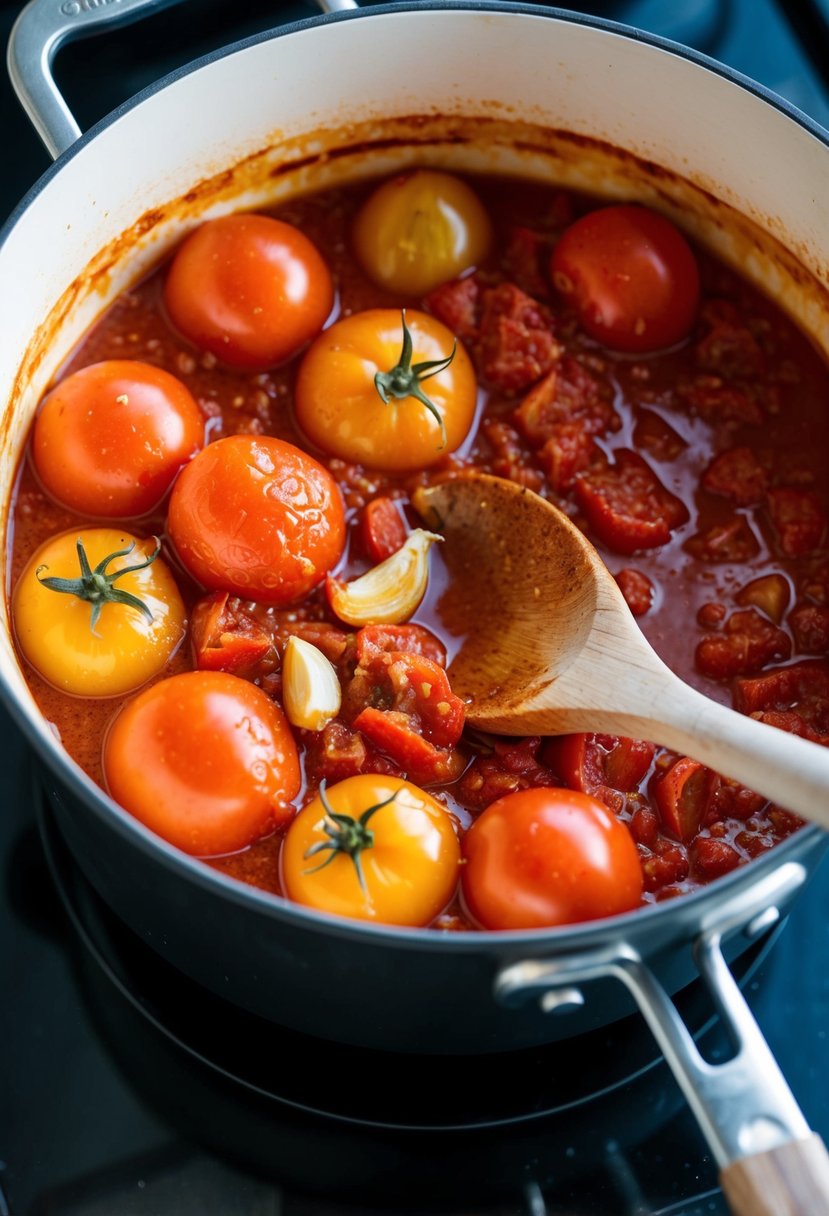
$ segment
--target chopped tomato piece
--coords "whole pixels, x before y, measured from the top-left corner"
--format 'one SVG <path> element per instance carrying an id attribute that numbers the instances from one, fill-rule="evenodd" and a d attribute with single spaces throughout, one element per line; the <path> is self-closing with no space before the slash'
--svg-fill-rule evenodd
<path id="1" fill-rule="evenodd" d="M 791 653 L 791 640 L 789 635 L 755 610 L 745 609 L 733 613 L 725 624 L 723 632 L 705 636 L 696 648 L 695 656 L 697 667 L 707 676 L 719 680 L 748 675 L 758 671 L 767 663 L 776 659 L 787 659 Z"/>
<path id="2" fill-rule="evenodd" d="M 703 533 L 698 533 L 685 542 L 684 547 L 694 557 L 703 562 L 741 564 L 749 561 L 759 553 L 759 544 L 746 519 L 742 516 L 734 516 L 731 520 L 713 526 Z"/>
<path id="3" fill-rule="evenodd" d="M 716 775 L 703 765 L 687 757 L 681 757 L 653 783 L 653 794 L 657 804 L 665 831 L 677 840 L 687 844 L 697 835 L 704 821 L 713 792 Z"/>
<path id="4" fill-rule="evenodd" d="M 356 658 L 361 667 L 366 667 L 380 654 L 394 651 L 414 655 L 421 655 L 442 667 L 446 666 L 446 650 L 438 638 L 423 626 L 412 624 L 401 625 L 371 625 L 361 628 L 356 636 Z"/>
<path id="5" fill-rule="evenodd" d="M 699 837 L 692 846 L 692 857 L 696 874 L 707 881 L 725 874 L 738 867 L 741 861 L 739 853 L 729 844 L 725 841 L 706 837 Z"/>
<path id="6" fill-rule="evenodd" d="M 737 679 L 734 688 L 734 705 L 741 712 L 758 715 L 773 724 L 821 742 L 829 743 L 829 665 L 819 661 L 805 661 L 768 672 L 750 679 Z M 803 727 L 797 730 L 792 714 L 801 720 Z"/>
<path id="7" fill-rule="evenodd" d="M 683 503 L 666 489 L 646 462 L 633 451 L 623 450 L 616 453 L 616 464 L 606 464 L 579 477 L 575 483 L 576 496 L 590 526 L 600 541 L 616 552 L 627 554 L 663 545 L 671 538 L 671 531 L 687 521 L 688 513 Z"/>
<path id="8" fill-rule="evenodd" d="M 659 833 L 660 820 L 655 810 L 649 806 L 639 806 L 632 815 L 629 825 L 631 833 L 636 843 L 642 845 L 651 850 L 655 848 Z"/>
<path id="9" fill-rule="evenodd" d="M 370 501 L 362 511 L 360 519 L 360 537 L 365 550 L 374 563 L 382 562 L 399 550 L 405 543 L 408 532 L 405 521 L 393 499 L 385 496 L 381 496 Z"/>
<path id="10" fill-rule="evenodd" d="M 751 331 L 744 323 L 736 306 L 727 300 L 712 300 L 702 307 L 701 317 L 708 325 L 708 331 L 697 344 L 695 354 L 698 365 L 708 371 L 727 378 L 743 378 L 752 379 L 762 377 L 766 368 L 766 360 L 762 349 Z"/>
<path id="11" fill-rule="evenodd" d="M 428 311 L 445 325 L 463 342 L 470 345 L 476 341 L 478 333 L 480 302 L 480 289 L 476 276 L 473 275 L 442 284 L 426 295 L 424 302 Z"/>
<path id="12" fill-rule="evenodd" d="M 798 557 L 810 553 L 819 546 L 825 534 L 827 521 L 825 512 L 817 495 L 810 491 L 805 490 L 781 488 L 770 491 L 767 498 L 771 519 L 777 535 L 782 553 L 789 557 Z"/>
<path id="13" fill-rule="evenodd" d="M 524 397 L 512 416 L 516 426 L 533 446 L 540 446 L 546 443 L 559 425 L 579 421 L 586 435 L 598 435 L 619 429 L 620 419 L 607 399 L 608 390 L 574 358 L 566 354 Z"/>
<path id="14" fill-rule="evenodd" d="M 578 733 L 552 738 L 545 744 L 541 759 L 569 788 L 594 795 L 605 786 L 624 793 L 635 790 L 648 772 L 655 752 L 654 744 L 648 742 L 601 734 Z"/>
<path id="15" fill-rule="evenodd" d="M 676 459 L 688 445 L 684 439 L 658 414 L 651 410 L 641 410 L 634 431 L 634 442 L 637 450 L 643 450 L 656 460 L 671 461 Z"/>
<path id="16" fill-rule="evenodd" d="M 361 734 L 339 722 L 331 722 L 325 726 L 321 732 L 309 735 L 306 740 L 306 770 L 310 784 L 318 784 L 324 779 L 330 784 L 364 773 L 374 773 L 399 776 L 402 771 L 393 761 L 376 750 Z"/>
<path id="17" fill-rule="evenodd" d="M 763 796 L 732 780 L 719 777 L 712 796 L 709 818 L 714 820 L 737 819 L 744 821 L 759 813 L 766 804 L 766 800 Z"/>
<path id="18" fill-rule="evenodd" d="M 508 479 L 535 491 L 540 489 L 544 480 L 543 474 L 530 463 L 517 431 L 506 422 L 499 420 L 493 420 L 483 423 L 482 430 L 493 451 L 488 465 L 494 474 Z"/>
<path id="19" fill-rule="evenodd" d="M 759 404 L 742 389 L 723 383 L 719 377 L 711 376 L 701 376 L 689 385 L 680 388 L 680 395 L 687 403 L 691 410 L 713 424 L 724 422 L 760 426 L 764 420 L 764 413 Z"/>
<path id="20" fill-rule="evenodd" d="M 651 608 L 655 592 L 654 586 L 650 579 L 642 572 L 635 569 L 625 568 L 616 575 L 616 581 L 632 614 L 636 617 L 644 616 Z"/>
<path id="21" fill-rule="evenodd" d="M 805 654 L 822 655 L 829 652 L 829 607 L 811 604 L 798 605 L 789 615 L 788 622 L 792 629 L 798 650 Z"/>
<path id="22" fill-rule="evenodd" d="M 480 336 L 481 363 L 483 375 L 490 384 L 506 392 L 516 392 L 528 387 L 548 372 L 561 355 L 561 348 L 553 335 L 553 322 L 548 310 L 513 284 L 503 283 L 484 292 Z"/>
<path id="23" fill-rule="evenodd" d="M 768 486 L 768 476 L 752 450 L 746 447 L 734 447 L 724 452 L 715 459 L 702 476 L 702 486 L 711 493 L 727 498 L 741 506 L 755 505 L 762 502 Z"/>
<path id="24" fill-rule="evenodd" d="M 585 471 L 589 467 L 592 457 L 597 451 L 596 444 L 581 421 L 556 423 L 552 426 L 550 437 L 537 454 L 537 458 L 544 469 L 551 488 L 559 493 L 565 493 L 572 488 L 577 475 Z"/>
<path id="25" fill-rule="evenodd" d="M 683 846 L 664 837 L 659 837 L 652 852 L 641 858 L 645 891 L 655 892 L 669 885 L 685 881 L 689 872 L 689 863 L 687 853 Z"/>
<path id="26" fill-rule="evenodd" d="M 409 714 L 393 710 L 379 710 L 369 706 L 362 711 L 354 721 L 354 728 L 358 730 L 378 748 L 392 758 L 402 771 L 421 784 L 451 781 L 459 776 L 465 763 L 462 757 L 450 748 L 437 747 L 412 727 L 412 718 Z"/>
<path id="27" fill-rule="evenodd" d="M 482 810 L 496 800 L 509 793 L 530 788 L 556 786 L 559 782 L 549 768 L 539 762 L 538 755 L 542 742 L 537 736 L 519 740 L 493 740 L 492 755 L 476 756 L 460 780 L 457 790 L 457 796 L 461 804 L 473 810 Z"/>
<path id="28" fill-rule="evenodd" d="M 549 255 L 549 239 L 542 234 L 526 227 L 516 226 L 509 231 L 504 257 L 504 263 L 509 277 L 522 290 L 534 297 L 544 297 L 549 294 L 546 280 L 541 271 L 542 262 L 546 262 Z"/>
<path id="29" fill-rule="evenodd" d="M 215 592 L 196 603 L 191 618 L 191 637 L 195 662 L 198 669 L 238 674 L 251 668 L 267 655 L 272 646 L 271 637 L 255 619 L 241 610 L 240 601 L 226 592 Z"/>

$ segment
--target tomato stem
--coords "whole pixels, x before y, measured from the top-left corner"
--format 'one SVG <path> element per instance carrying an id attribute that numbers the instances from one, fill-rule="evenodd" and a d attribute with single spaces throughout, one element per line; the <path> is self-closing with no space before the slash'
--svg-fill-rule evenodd
<path id="1" fill-rule="evenodd" d="M 48 565 L 40 565 L 34 573 L 42 585 L 53 591 L 73 595 L 92 604 L 90 627 L 94 635 L 104 603 L 118 603 L 137 610 L 151 623 L 154 616 L 147 605 L 135 595 L 115 587 L 114 583 L 123 576 L 150 566 L 160 553 L 161 543 L 157 537 L 153 537 L 156 543 L 154 551 L 145 560 L 107 574 L 107 568 L 116 558 L 129 555 L 135 549 L 135 541 L 126 548 L 109 554 L 92 570 L 82 541 L 79 537 L 76 544 L 81 574 L 80 578 L 70 579 L 52 576 L 42 578 L 41 571 L 48 569 Z"/>
<path id="2" fill-rule="evenodd" d="M 449 356 L 439 359 L 412 364 L 413 345 L 411 334 L 406 321 L 406 309 L 401 311 L 403 341 L 398 363 L 388 371 L 376 373 L 374 381 L 378 393 L 384 404 L 389 404 L 392 398 L 400 401 L 412 396 L 427 408 L 439 424 L 441 437 L 439 450 L 446 446 L 447 437 L 444 419 L 440 411 L 421 388 L 421 382 L 447 369 L 453 361 L 457 348 L 457 341 L 453 341 L 453 347 Z"/>
<path id="3" fill-rule="evenodd" d="M 328 822 L 323 821 L 322 829 L 330 839 L 313 844 L 303 855 L 305 860 L 324 851 L 329 854 L 320 864 L 304 871 L 306 875 L 320 871 L 333 862 L 340 853 L 352 858 L 362 891 L 366 894 L 366 886 L 361 860 L 361 851 L 374 846 L 374 834 L 368 827 L 369 821 L 376 812 L 393 802 L 399 791 L 395 791 L 386 799 L 369 807 L 356 819 L 352 816 L 335 812 L 331 806 L 326 793 L 326 780 L 320 781 L 319 794 Z"/>

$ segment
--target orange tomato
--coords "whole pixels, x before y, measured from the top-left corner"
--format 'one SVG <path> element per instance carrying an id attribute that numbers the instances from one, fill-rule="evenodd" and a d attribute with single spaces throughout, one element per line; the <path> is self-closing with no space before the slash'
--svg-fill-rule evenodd
<path id="1" fill-rule="evenodd" d="M 223 672 L 190 672 L 159 681 L 128 703 L 114 720 L 105 739 L 103 760 L 106 783 L 113 798 L 146 826 L 190 855 L 213 856 L 240 850 L 290 820 L 294 810 L 288 805 L 300 789 L 300 770 L 296 746 L 284 714 L 263 691 L 244 679 Z"/>
<path id="2" fill-rule="evenodd" d="M 75 696 L 108 697 L 133 691 L 162 670 L 185 635 L 186 610 L 170 569 L 159 556 L 146 563 L 158 546 L 155 538 L 144 540 L 112 527 L 66 532 L 49 539 L 37 549 L 16 583 L 12 601 L 12 615 L 17 641 L 27 660 L 50 684 Z M 76 593 L 54 590 L 47 583 L 53 579 L 78 584 Z M 90 568 L 88 579 L 83 581 L 79 545 Z M 96 572 L 113 590 L 100 595 L 101 584 L 95 585 Z M 88 592 L 80 585 L 86 580 Z"/>
<path id="3" fill-rule="evenodd" d="M 209 444 L 182 472 L 173 489 L 168 512 L 168 533 L 186 569 L 209 590 L 227 590 L 242 598 L 284 605 L 305 596 L 339 560 L 345 543 L 345 518 L 341 492 L 329 473 L 317 461 L 293 445 L 271 436 L 234 435 Z"/>
<path id="4" fill-rule="evenodd" d="M 301 362 L 295 388 L 295 411 L 298 424 L 307 437 L 326 453 L 373 468 L 404 472 L 432 465 L 461 445 L 472 424 L 478 395 L 475 374 L 467 353 L 443 324 L 423 312 L 407 311 L 402 322 L 398 309 L 375 309 L 355 314 L 332 325 L 312 345 Z M 445 364 L 441 370 L 423 369 L 424 374 L 418 375 L 418 364 Z M 411 348 L 406 359 L 406 327 L 411 335 Z M 382 376 L 385 401 L 376 380 Z"/>
<path id="5" fill-rule="evenodd" d="M 540 928 L 585 921 L 625 912 L 640 905 L 643 887 L 643 874 L 636 847 L 628 828 L 603 804 L 587 794 L 559 788 L 531 788 L 503 796 L 487 808 L 472 825 L 464 840 L 463 891 L 469 910 L 484 928 L 500 930 Z"/>
<path id="6" fill-rule="evenodd" d="M 333 308 L 334 290 L 330 271 L 312 242 L 293 225 L 262 215 L 235 214 L 208 221 L 195 230 L 180 246 L 173 259 L 164 288 L 165 304 L 175 327 L 198 347 L 211 352 L 226 364 L 244 370 L 263 370 L 286 360 L 319 332 Z"/>
<path id="7" fill-rule="evenodd" d="M 349 778 L 324 791 L 298 814 L 286 833 L 281 855 L 282 884 L 288 897 L 295 901 L 336 915 L 397 925 L 422 926 L 429 924 L 450 901 L 458 880 L 460 848 L 452 817 L 440 803 L 415 785 L 399 778 L 380 775 L 362 775 Z"/>
<path id="8" fill-rule="evenodd" d="M 121 518 L 142 515 L 156 507 L 169 489 L 177 472 L 203 445 L 205 426 L 200 409 L 185 385 L 167 371 L 138 361 L 112 360 L 90 365 L 66 377 L 46 397 L 35 421 L 32 450 L 36 470 L 46 490 L 58 501 L 80 513 L 94 517 Z"/>
<path id="9" fill-rule="evenodd" d="M 353 236 L 356 253 L 365 270 L 376 283 L 390 290 L 407 295 L 422 296 L 437 286 L 481 262 L 488 252 L 492 237 L 491 225 L 483 205 L 470 187 L 453 175 L 435 170 L 417 170 L 410 173 L 395 176 L 381 184 L 363 205 L 355 220 Z"/>

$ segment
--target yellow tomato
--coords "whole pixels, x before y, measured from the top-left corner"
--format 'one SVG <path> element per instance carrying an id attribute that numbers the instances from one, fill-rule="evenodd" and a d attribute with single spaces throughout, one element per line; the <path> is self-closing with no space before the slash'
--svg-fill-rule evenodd
<path id="1" fill-rule="evenodd" d="M 11 610 L 18 644 L 27 660 L 49 682 L 69 694 L 96 697 L 114 696 L 138 688 L 163 668 L 185 634 L 185 608 L 170 570 L 158 556 L 147 563 L 158 546 L 154 538 L 140 539 L 119 529 L 103 528 L 68 532 L 50 539 L 35 552 L 15 586 Z M 52 580 L 66 585 L 56 589 L 47 585 Z M 144 609 L 130 601 L 135 596 Z"/>
<path id="2" fill-rule="evenodd" d="M 455 891 L 459 875 L 460 847 L 453 820 L 444 807 L 424 791 L 402 779 L 380 775 L 362 775 L 346 779 L 319 794 L 291 823 L 282 846 L 281 862 L 283 887 L 290 900 L 342 916 L 397 925 L 426 926 L 444 909 Z"/>
<path id="3" fill-rule="evenodd" d="M 418 297 L 481 262 L 487 254 L 492 238 L 491 226 L 483 206 L 473 191 L 461 180 L 447 173 L 427 170 L 418 170 L 386 181 L 369 198 L 357 215 L 353 232 L 355 251 L 365 270 L 376 283 L 393 291 Z"/>
<path id="4" fill-rule="evenodd" d="M 312 442 L 331 455 L 369 467 L 409 472 L 432 464 L 461 445 L 473 422 L 477 398 L 477 384 L 470 358 L 445 325 L 422 312 L 374 309 L 349 316 L 326 329 L 308 350 L 300 367 L 295 388 L 295 411 L 299 426 Z"/>

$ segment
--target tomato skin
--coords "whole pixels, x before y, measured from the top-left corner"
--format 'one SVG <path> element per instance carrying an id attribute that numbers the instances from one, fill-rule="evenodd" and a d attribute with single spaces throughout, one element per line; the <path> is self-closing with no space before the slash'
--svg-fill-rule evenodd
<path id="1" fill-rule="evenodd" d="M 187 237 L 174 256 L 164 287 L 164 300 L 173 325 L 199 348 L 210 352 L 227 365 L 243 370 L 264 370 L 287 360 L 319 332 L 334 307 L 334 289 L 330 271 L 313 244 L 293 225 L 259 214 L 234 214 L 205 222 Z"/>
<path id="2" fill-rule="evenodd" d="M 180 558 L 190 573 L 208 590 L 226 590 L 243 598 L 274 604 L 288 604 L 306 595 L 340 559 L 345 543 L 345 518 L 341 494 L 331 475 L 315 460 L 291 444 L 272 437 L 236 435 L 209 444 L 180 474 L 170 499 L 167 530 Z"/>
<path id="3" fill-rule="evenodd" d="M 282 846 L 281 869 L 284 890 L 291 900 L 337 915 L 389 924 L 422 926 L 430 923 L 448 904 L 457 884 L 460 861 L 460 847 L 452 818 L 441 804 L 411 783 L 396 777 L 373 774 L 350 777 L 327 789 L 326 798 L 335 812 L 358 818 L 365 811 L 396 792 L 395 800 L 381 809 L 369 820 L 375 843 L 360 854 L 366 889 L 362 891 L 353 859 L 341 852 L 325 868 L 309 874 L 328 854 L 305 857 L 309 848 L 328 839 L 321 826 L 325 810 L 319 797 L 302 810 L 288 829 Z"/>
<path id="4" fill-rule="evenodd" d="M 113 722 L 104 742 L 104 772 L 109 792 L 119 804 L 157 834 L 189 854 L 212 856 L 238 851 L 288 821 L 294 812 L 288 804 L 300 790 L 298 751 L 283 713 L 260 688 L 235 676 L 220 672 L 187 672 L 156 683 L 125 706 Z"/>
<path id="5" fill-rule="evenodd" d="M 124 518 L 146 514 L 161 503 L 179 469 L 203 446 L 205 426 L 201 411 L 188 389 L 174 375 L 152 365 L 130 360 L 108 360 L 83 368 L 66 377 L 47 395 L 36 418 L 31 449 L 36 470 L 45 490 L 61 504 L 90 517 Z"/>
<path id="6" fill-rule="evenodd" d="M 135 544 L 134 552 L 111 563 L 110 572 L 132 565 L 151 554 L 155 546 L 154 539 L 142 540 L 129 533 L 111 528 L 67 532 L 49 539 L 35 552 L 16 583 L 12 599 L 12 615 L 17 643 L 30 664 L 52 685 L 75 696 L 106 697 L 127 693 L 141 686 L 163 669 L 185 635 L 185 608 L 174 579 L 166 563 L 159 556 L 150 566 L 120 578 L 115 586 L 140 598 L 153 614 L 152 623 L 132 607 L 116 603 L 104 604 L 94 632 L 91 627 L 92 605 L 75 596 L 57 592 L 39 583 L 36 572 L 40 567 L 42 575 L 74 579 L 80 574 L 76 543 L 80 537 L 92 567 L 111 554 Z"/>
<path id="7" fill-rule="evenodd" d="M 459 343 L 451 366 L 424 381 L 422 389 L 442 414 L 446 430 L 446 444 L 442 439 L 439 425 L 432 412 L 412 396 L 383 403 L 374 384 L 374 374 L 395 368 L 400 356 L 403 332 L 398 309 L 372 309 L 347 317 L 328 328 L 311 346 L 300 365 L 295 388 L 295 409 L 298 425 L 311 442 L 331 455 L 372 468 L 407 471 L 430 466 L 454 450 L 463 442 L 473 421 L 477 399 L 476 377 L 469 356 Z M 454 337 L 443 324 L 426 314 L 410 309 L 405 315 L 414 346 L 413 363 L 447 357 L 453 349 Z"/>
<path id="8" fill-rule="evenodd" d="M 485 258 L 492 240 L 491 225 L 484 207 L 469 186 L 451 174 L 430 170 L 418 170 L 389 179 L 380 185 L 363 205 L 356 218 L 353 233 L 355 251 L 366 272 L 380 286 L 405 295 L 420 296 L 478 264 Z"/>
<path id="9" fill-rule="evenodd" d="M 647 353 L 667 348 L 688 337 L 696 318 L 700 294 L 699 271 L 693 253 L 679 230 L 662 215 L 640 205 L 613 205 L 587 213 L 568 228 L 554 249 L 551 265 L 554 286 L 574 308 L 585 331 L 611 349 L 633 353 Z"/>
<path id="10" fill-rule="evenodd" d="M 558 788 L 533 788 L 507 795 L 491 804 L 475 821 L 464 839 L 463 890 L 468 909 L 483 927 L 498 930 L 540 928 L 579 922 L 622 913 L 640 905 L 644 881 L 637 851 L 629 830 L 603 805 L 587 794 Z"/>

